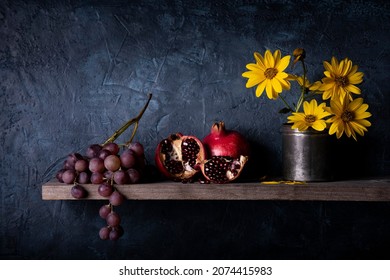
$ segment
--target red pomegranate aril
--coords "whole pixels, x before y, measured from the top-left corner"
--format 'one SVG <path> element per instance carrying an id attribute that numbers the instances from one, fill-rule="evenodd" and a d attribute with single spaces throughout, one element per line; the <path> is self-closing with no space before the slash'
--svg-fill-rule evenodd
<path id="1" fill-rule="evenodd" d="M 205 161 L 201 166 L 202 172 L 206 179 L 212 182 L 221 184 L 229 182 L 234 180 L 238 178 L 248 158 L 243 156 L 237 159 L 234 159 L 230 157 L 215 156 L 210 159 Z"/>

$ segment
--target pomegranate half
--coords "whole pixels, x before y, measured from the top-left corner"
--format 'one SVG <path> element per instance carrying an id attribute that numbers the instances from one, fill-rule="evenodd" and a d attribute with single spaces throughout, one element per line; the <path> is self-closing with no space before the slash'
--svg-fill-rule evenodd
<path id="1" fill-rule="evenodd" d="M 161 174 L 170 179 L 184 182 L 191 181 L 192 178 L 200 172 L 199 164 L 205 160 L 205 151 L 202 143 L 197 137 L 184 135 L 180 133 L 171 134 L 171 135 L 165 139 L 162 140 L 158 145 L 155 152 L 155 163 Z"/>
<path id="2" fill-rule="evenodd" d="M 249 158 L 241 155 L 240 157 L 236 158 L 225 156 L 214 156 L 209 159 L 205 161 L 201 164 L 201 169 L 204 176 L 209 182 L 221 184 L 227 183 L 233 181 L 238 178 L 242 171 L 246 162 Z"/>

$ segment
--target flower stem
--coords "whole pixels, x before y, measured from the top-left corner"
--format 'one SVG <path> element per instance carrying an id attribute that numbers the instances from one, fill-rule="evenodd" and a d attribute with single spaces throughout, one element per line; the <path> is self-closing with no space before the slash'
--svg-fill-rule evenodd
<path id="1" fill-rule="evenodd" d="M 303 79 L 301 87 L 301 94 L 298 100 L 296 107 L 296 112 L 298 112 L 303 103 L 305 99 L 306 85 L 305 87 L 306 79 L 307 69 L 305 65 L 304 60 L 300 60 L 302 64 L 303 70 Z"/>
<path id="2" fill-rule="evenodd" d="M 132 134 L 131 138 L 126 144 L 130 143 L 133 139 L 135 135 L 136 131 L 138 127 L 138 124 L 148 106 L 150 101 L 152 97 L 152 94 L 150 93 L 146 104 L 145 105 L 138 115 L 134 118 L 133 118 L 124 124 L 124 125 L 114 132 L 114 134 L 109 137 L 103 144 L 103 145 L 114 141 L 127 129 L 130 125 L 135 124 Z"/>
<path id="3" fill-rule="evenodd" d="M 282 95 L 279 95 L 280 98 L 286 106 L 290 111 L 294 111 L 293 110 L 291 107 L 286 101 L 283 97 Z"/>

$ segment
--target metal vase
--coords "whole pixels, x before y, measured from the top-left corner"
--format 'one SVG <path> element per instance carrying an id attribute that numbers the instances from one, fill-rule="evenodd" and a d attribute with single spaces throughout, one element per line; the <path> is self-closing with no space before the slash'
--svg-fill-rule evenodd
<path id="1" fill-rule="evenodd" d="M 296 129 L 292 129 L 290 125 L 283 125 L 281 130 L 282 136 L 282 162 L 283 166 L 282 173 L 284 180 L 299 181 L 329 181 L 333 179 L 332 164 L 332 141 L 327 131 L 320 132 L 312 129 L 311 128 L 306 131 L 300 131 Z"/>

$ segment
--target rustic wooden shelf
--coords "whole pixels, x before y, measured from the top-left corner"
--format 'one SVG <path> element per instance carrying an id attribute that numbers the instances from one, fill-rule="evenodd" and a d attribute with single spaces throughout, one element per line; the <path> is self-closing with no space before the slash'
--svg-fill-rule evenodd
<path id="1" fill-rule="evenodd" d="M 125 185 L 116 185 L 117 189 L 122 193 L 130 200 L 285 200 L 308 201 L 390 201 L 390 178 L 381 178 L 377 179 L 341 181 L 297 184 L 263 184 L 259 182 L 246 183 L 212 184 L 188 183 L 186 184 L 168 181 L 152 183 Z M 42 187 L 42 200 L 76 200 L 71 196 L 70 191 L 72 186 L 54 181 L 46 182 Z M 87 200 L 100 200 L 107 199 L 100 196 L 97 191 L 97 185 L 89 184 L 83 184 L 89 193 Z"/>

